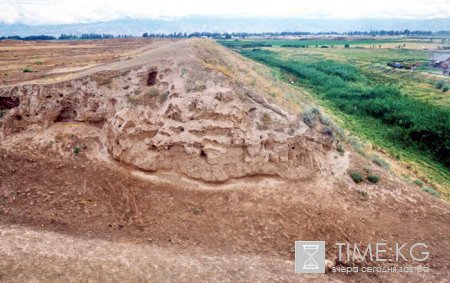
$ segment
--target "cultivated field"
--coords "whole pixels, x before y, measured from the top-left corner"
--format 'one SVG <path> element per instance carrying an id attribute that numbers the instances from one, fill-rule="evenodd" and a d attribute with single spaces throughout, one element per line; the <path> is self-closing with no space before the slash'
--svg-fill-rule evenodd
<path id="1" fill-rule="evenodd" d="M 33 42 L 6 40 L 0 41 L 0 61 L 1 79 L 2 85 L 8 85 L 38 79 L 42 82 L 51 83 L 55 77 L 60 77 L 64 74 L 81 71 L 91 67 L 120 60 L 126 60 L 147 49 L 152 40 L 150 39 L 125 39 L 117 40 L 114 39 L 110 40 L 104 40 L 62 41 L 31 41 Z"/>

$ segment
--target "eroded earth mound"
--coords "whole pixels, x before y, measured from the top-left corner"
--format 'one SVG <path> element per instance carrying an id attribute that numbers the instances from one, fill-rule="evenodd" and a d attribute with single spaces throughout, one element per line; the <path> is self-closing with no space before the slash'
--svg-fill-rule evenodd
<path id="1" fill-rule="evenodd" d="M 266 99 L 257 88 L 243 87 L 212 66 L 204 67 L 208 54 L 183 42 L 178 42 L 181 54 L 176 53 L 168 57 L 165 50 L 154 50 L 149 63 L 117 70 L 102 71 L 75 79 L 47 85 L 24 85 L 1 88 L 2 109 L 9 109 L 1 123 L 3 134 L 7 136 L 29 128 L 45 129 L 59 122 L 82 122 L 98 126 L 103 135 L 101 142 L 114 159 L 147 171 L 170 170 L 197 179 L 210 182 L 224 181 L 245 176 L 264 175 L 278 176 L 288 179 L 304 179 L 333 171 L 325 159 L 334 146 L 332 140 L 315 134 L 296 116 L 288 113 Z"/>

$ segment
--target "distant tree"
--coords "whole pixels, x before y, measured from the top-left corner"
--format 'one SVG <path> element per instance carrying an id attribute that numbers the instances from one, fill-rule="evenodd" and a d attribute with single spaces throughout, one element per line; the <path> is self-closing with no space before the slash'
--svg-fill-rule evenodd
<path id="1" fill-rule="evenodd" d="M 110 34 L 102 34 L 102 39 L 113 39 L 114 37 L 114 35 Z"/>
<path id="2" fill-rule="evenodd" d="M 346 48 L 350 48 L 350 44 L 348 43 L 347 43 L 343 46 Z"/>
<path id="3" fill-rule="evenodd" d="M 79 39 L 77 35 L 67 34 L 61 34 L 58 39 L 61 40 L 75 40 Z"/>
<path id="4" fill-rule="evenodd" d="M 92 33 L 90 34 L 82 34 L 80 37 L 80 39 L 96 39 L 111 38 L 110 36 L 112 35 L 108 35 L 96 34 Z"/>

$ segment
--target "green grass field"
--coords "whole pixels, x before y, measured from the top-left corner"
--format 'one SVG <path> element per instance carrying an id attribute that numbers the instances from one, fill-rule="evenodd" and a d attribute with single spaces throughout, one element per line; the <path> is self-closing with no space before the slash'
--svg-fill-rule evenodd
<path id="1" fill-rule="evenodd" d="M 226 40 L 220 41 L 220 43 L 228 47 L 233 48 L 244 48 L 253 47 L 259 45 L 270 45 L 273 47 L 277 47 L 289 45 L 294 46 L 303 46 L 307 47 L 324 46 L 344 46 L 347 42 L 351 45 L 371 45 L 375 44 L 377 45 L 385 43 L 391 43 L 398 42 L 398 40 L 390 39 L 377 40 L 371 39 L 344 40 L 330 39 L 312 39 L 292 40 L 274 39 L 269 40 Z"/>
<path id="2" fill-rule="evenodd" d="M 438 187 L 447 199 L 450 195 L 450 91 L 445 91 L 450 81 L 428 66 L 428 59 L 434 51 L 424 50 L 431 47 L 422 48 L 423 42 L 393 39 L 371 40 L 350 40 L 292 40 L 221 41 L 222 44 L 238 51 L 243 55 L 269 66 L 283 79 L 311 94 L 315 102 L 324 107 L 338 119 L 343 127 L 360 137 L 369 141 L 403 162 L 416 164 L 423 178 Z M 415 71 L 391 69 L 387 64 L 393 61 L 402 61 L 406 63 L 419 63 L 420 67 Z M 297 44 L 309 44 L 307 48 L 288 47 Z M 346 42 L 350 42 L 350 48 L 343 47 Z M 334 46 L 321 49 L 322 45 Z"/>
<path id="3" fill-rule="evenodd" d="M 270 49 L 278 54 L 284 60 L 293 61 L 297 60 L 303 62 L 316 62 L 326 60 L 330 60 L 350 64 L 359 67 L 361 71 L 369 75 L 372 80 L 376 80 L 385 84 L 395 84 L 402 89 L 403 93 L 411 97 L 415 97 L 436 105 L 450 105 L 450 97 L 449 93 L 444 93 L 434 86 L 439 80 L 445 80 L 437 70 L 428 67 L 428 62 L 432 52 L 428 51 L 403 49 L 366 48 L 362 49 L 352 48 L 331 48 L 327 49 L 317 48 L 302 49 L 292 48 L 279 48 L 275 47 Z M 422 63 L 417 72 L 412 72 L 409 70 L 394 70 L 386 65 L 391 61 L 416 62 Z"/>

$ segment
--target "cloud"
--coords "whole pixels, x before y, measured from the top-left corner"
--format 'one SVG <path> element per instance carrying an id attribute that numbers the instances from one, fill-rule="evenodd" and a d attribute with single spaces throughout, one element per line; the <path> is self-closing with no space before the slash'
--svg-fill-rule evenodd
<path id="1" fill-rule="evenodd" d="M 450 18 L 450 0 L 379 0 L 375 1 L 351 0 L 279 0 L 275 1 L 249 0 L 229 0 L 225 1 L 201 0 L 190 1 L 176 0 L 160 0 L 156 1 L 142 0 L 37 0 L 0 0 L 0 23 L 20 23 L 32 25 L 49 24 L 92 23 L 90 22 L 109 21 L 126 17 L 133 18 L 173 18 L 191 16 L 245 17 L 284 17 L 342 19 L 373 18 L 406 18 L 410 19 L 441 18 Z"/>

